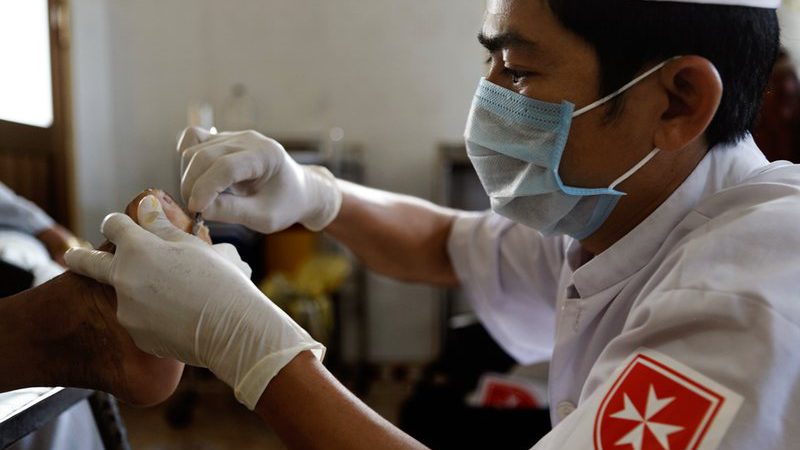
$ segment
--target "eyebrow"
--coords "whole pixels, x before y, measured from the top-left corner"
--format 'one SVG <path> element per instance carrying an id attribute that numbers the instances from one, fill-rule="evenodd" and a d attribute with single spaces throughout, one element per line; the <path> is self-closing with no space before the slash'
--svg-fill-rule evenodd
<path id="1" fill-rule="evenodd" d="M 514 32 L 504 33 L 494 36 L 487 36 L 482 32 L 478 34 L 478 41 L 491 53 L 505 49 L 515 47 L 531 51 L 536 50 L 538 46 L 535 42 L 529 40 Z"/>

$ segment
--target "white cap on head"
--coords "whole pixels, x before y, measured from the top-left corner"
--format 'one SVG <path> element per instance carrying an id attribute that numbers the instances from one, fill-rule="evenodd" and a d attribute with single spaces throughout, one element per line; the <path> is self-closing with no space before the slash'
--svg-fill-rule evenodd
<path id="1" fill-rule="evenodd" d="M 733 6 L 741 6 L 758 8 L 777 9 L 781 5 L 781 0 L 647 0 L 650 1 L 665 1 L 685 3 L 707 4 L 711 4 Z"/>

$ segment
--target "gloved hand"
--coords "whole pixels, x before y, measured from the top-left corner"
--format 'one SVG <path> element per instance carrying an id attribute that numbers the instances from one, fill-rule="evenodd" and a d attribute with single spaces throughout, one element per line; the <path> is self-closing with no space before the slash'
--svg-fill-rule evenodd
<path id="1" fill-rule="evenodd" d="M 238 223 L 263 233 L 271 233 L 285 229 L 296 223 L 300 223 L 313 231 L 320 231 L 329 225 L 337 216 L 341 207 L 342 195 L 335 178 L 327 169 L 317 166 L 302 166 L 295 162 L 278 142 L 253 131 L 249 131 L 211 135 L 204 130 L 195 127 L 184 130 L 178 148 L 181 158 L 181 193 L 191 212 L 202 212 L 205 219 L 230 223 Z"/>
<path id="2" fill-rule="evenodd" d="M 185 233 L 170 223 L 155 197 L 149 196 L 140 201 L 138 215 L 142 228 L 126 215 L 113 213 L 103 221 L 102 232 L 116 247 L 116 254 L 82 249 L 71 250 L 66 256 L 67 265 L 74 271 L 115 287 L 118 299 L 118 318 L 139 348 L 156 356 L 174 358 L 192 365 L 209 368 L 215 375 L 234 389 L 236 398 L 253 410 L 270 380 L 299 353 L 310 349 L 319 359 L 323 356 L 326 349 L 259 291 L 239 268 L 242 264 L 238 254 L 229 247 L 211 247 L 196 237 Z"/>

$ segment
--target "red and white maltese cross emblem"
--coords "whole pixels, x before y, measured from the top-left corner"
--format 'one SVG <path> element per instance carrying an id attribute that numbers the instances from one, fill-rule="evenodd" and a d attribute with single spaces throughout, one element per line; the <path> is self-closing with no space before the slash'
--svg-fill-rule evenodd
<path id="1" fill-rule="evenodd" d="M 636 356 L 622 372 L 609 390 L 599 407 L 595 421 L 594 442 L 596 450 L 697 450 L 704 449 L 703 443 L 709 430 L 713 425 L 725 403 L 727 390 L 688 368 L 660 360 L 644 353 Z"/>

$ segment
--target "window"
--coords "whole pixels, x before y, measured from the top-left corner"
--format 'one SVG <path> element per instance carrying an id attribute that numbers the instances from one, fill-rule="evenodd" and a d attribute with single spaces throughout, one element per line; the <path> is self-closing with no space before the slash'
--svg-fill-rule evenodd
<path id="1" fill-rule="evenodd" d="M 48 128 L 53 125 L 53 103 L 48 6 L 48 0 L 0 0 L 0 120 Z"/>

